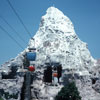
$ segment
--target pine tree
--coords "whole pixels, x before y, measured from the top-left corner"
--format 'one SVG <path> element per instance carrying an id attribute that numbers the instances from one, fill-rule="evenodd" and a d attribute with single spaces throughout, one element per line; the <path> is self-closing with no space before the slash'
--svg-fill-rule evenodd
<path id="1" fill-rule="evenodd" d="M 62 88 L 60 92 L 58 92 L 57 97 L 56 95 L 55 100 L 81 100 L 81 96 L 80 98 L 78 90 L 75 84 L 75 82 L 70 82 L 72 83 L 69 83 L 65 86 Z"/>

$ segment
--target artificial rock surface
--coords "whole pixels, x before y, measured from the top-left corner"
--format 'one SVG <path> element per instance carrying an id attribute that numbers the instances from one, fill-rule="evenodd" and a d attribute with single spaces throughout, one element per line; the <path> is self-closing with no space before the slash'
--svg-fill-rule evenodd
<path id="1" fill-rule="evenodd" d="M 74 26 L 69 18 L 62 13 L 61 11 L 54 7 L 49 7 L 51 8 L 48 8 L 45 15 L 43 16 L 42 16 L 39 29 L 38 30 L 33 38 L 35 39 L 35 46 L 37 49 L 37 61 L 38 65 L 40 64 L 44 64 L 46 62 L 60 62 L 62 64 L 63 68 L 63 69 L 67 69 L 67 68 L 76 70 L 83 73 L 80 74 L 88 74 L 88 70 L 92 68 L 95 65 L 96 61 L 97 60 L 94 60 L 89 51 L 86 43 L 80 40 L 76 33 L 75 34 Z M 34 42 L 31 38 L 29 44 L 28 48 L 29 47 L 34 47 Z"/>
<path id="2" fill-rule="evenodd" d="M 35 62 L 36 66 L 36 67 L 45 66 L 43 65 L 47 62 L 60 62 L 62 65 L 64 73 L 63 72 L 63 76 L 67 81 L 70 77 L 70 74 L 76 73 L 76 77 L 77 77 L 75 80 L 79 91 L 82 98 L 82 100 L 100 100 L 100 92 L 99 94 L 100 89 L 97 89 L 100 87 L 99 82 L 100 82 L 99 79 L 100 74 L 98 69 L 100 64 L 97 64 L 96 61 L 91 55 L 89 51 L 86 43 L 80 40 L 76 33 L 75 34 L 74 26 L 70 19 L 61 12 L 61 11 L 54 7 L 51 7 L 47 9 L 46 13 L 41 19 L 40 26 L 38 30 L 33 38 L 35 39 L 35 45 L 37 54 L 37 58 Z M 9 79 L 5 80 L 2 79 L 2 73 L 6 74 L 7 76 L 11 71 L 11 67 L 13 66 L 17 67 L 18 70 L 16 71 L 20 71 L 20 69 L 23 65 L 24 57 L 26 51 L 28 51 L 28 48 L 34 47 L 34 43 L 33 39 L 30 39 L 28 47 L 16 57 L 16 58 L 9 61 L 2 65 L 0 69 L 0 89 L 2 89 L 7 92 L 10 91 L 9 94 L 10 94 L 13 92 L 18 93 L 16 92 L 20 93 L 23 82 L 23 77 L 18 78 L 10 80 Z M 31 90 L 33 94 L 32 95 L 34 98 L 34 90 L 40 98 L 48 98 L 45 100 L 53 100 L 53 98 L 58 92 L 64 84 L 65 83 L 62 77 L 62 85 L 58 85 L 57 87 L 52 85 L 47 85 L 47 86 L 42 82 L 43 78 L 43 68 L 37 68 L 35 74 L 34 78 L 35 77 L 34 81 L 32 85 L 33 89 L 31 89 Z M 95 84 L 92 84 L 91 78 L 96 78 L 98 79 Z M 46 92 L 47 93 L 45 97 L 43 96 Z M 99 73 L 97 74 L 93 75 L 95 74 L 93 73 Z M 83 78 L 81 80 L 81 77 L 85 77 Z M 11 100 L 15 100 L 13 99 L 8 99 Z M 17 97 L 20 98 L 20 97 L 21 96 Z M 51 98 L 48 97 L 52 96 L 51 97 Z M 5 85 L 6 87 L 3 86 Z M 69 72 L 69 76 L 68 74 Z"/>

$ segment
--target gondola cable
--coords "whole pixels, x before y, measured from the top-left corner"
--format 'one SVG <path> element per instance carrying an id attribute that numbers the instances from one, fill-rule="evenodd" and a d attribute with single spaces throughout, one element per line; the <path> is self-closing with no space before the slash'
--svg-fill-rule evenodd
<path id="1" fill-rule="evenodd" d="M 7 22 L 7 20 L 0 15 L 0 18 L 12 29 L 14 33 L 16 33 L 19 38 L 23 41 L 23 43 L 27 44 L 27 43 L 16 30 Z"/>
<path id="2" fill-rule="evenodd" d="M 25 25 L 21 18 L 18 14 L 13 6 L 10 2 L 9 0 L 6 0 L 12 9 L 15 14 L 19 20 L 21 24 L 22 24 L 28 35 L 32 38 L 32 37 L 29 31 Z"/>
<path id="3" fill-rule="evenodd" d="M 7 35 L 18 45 L 21 49 L 25 49 L 12 37 L 0 24 L 0 29 L 6 33 L 6 35 Z"/>

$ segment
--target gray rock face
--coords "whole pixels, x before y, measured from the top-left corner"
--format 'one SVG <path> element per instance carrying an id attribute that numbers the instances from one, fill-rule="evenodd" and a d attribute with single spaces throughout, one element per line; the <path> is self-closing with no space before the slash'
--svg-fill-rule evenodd
<path id="1" fill-rule="evenodd" d="M 100 60 L 97 60 L 97 64 L 92 70 L 92 76 L 91 74 L 92 79 L 92 83 L 93 83 L 92 87 L 96 92 L 100 93 Z"/>
<path id="2" fill-rule="evenodd" d="M 100 93 L 100 79 L 96 81 L 96 82 L 92 87 L 96 92 Z"/>
<path id="3" fill-rule="evenodd" d="M 21 89 L 23 85 L 24 78 L 22 77 L 18 77 L 15 79 L 4 79 L 0 80 L 0 95 L 3 99 L 4 97 L 4 100 L 20 100 L 21 98 L 20 99 Z"/>
<path id="4" fill-rule="evenodd" d="M 92 82 L 90 78 L 88 76 L 87 80 L 85 76 L 82 80 L 76 80 L 76 84 L 78 89 L 80 93 L 80 95 L 82 98 L 82 100 L 100 100 L 100 93 L 99 93 L 95 90 L 94 90 L 92 86 Z"/>
<path id="5" fill-rule="evenodd" d="M 21 90 L 23 85 L 24 79 L 24 74 L 22 74 L 17 72 L 20 67 L 21 67 L 23 62 L 21 61 L 23 60 L 21 55 L 17 57 L 16 58 L 9 61 L 4 64 L 0 67 L 0 97 L 1 97 L 5 100 L 20 100 L 21 98 Z"/>

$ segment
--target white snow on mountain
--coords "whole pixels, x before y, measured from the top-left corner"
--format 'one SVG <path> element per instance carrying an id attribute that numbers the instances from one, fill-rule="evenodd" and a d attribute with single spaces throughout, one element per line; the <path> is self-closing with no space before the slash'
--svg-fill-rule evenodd
<path id="1" fill-rule="evenodd" d="M 21 96 L 21 89 L 23 85 L 24 80 L 24 76 L 19 74 L 27 71 L 22 69 L 24 61 L 25 61 L 25 53 L 28 52 L 28 48 L 31 48 L 36 47 L 37 56 L 36 61 L 31 63 L 35 63 L 37 68 L 36 69 L 33 75 L 34 75 L 34 80 L 32 84 L 31 85 L 31 92 L 33 100 L 34 100 L 34 96 L 36 99 L 36 94 L 39 99 L 39 100 L 43 100 L 45 97 L 46 99 L 45 100 L 54 100 L 54 98 L 64 85 L 66 82 L 73 80 L 73 74 L 77 86 L 79 91 L 82 98 L 82 100 L 99 100 L 100 96 L 100 88 L 99 90 L 100 84 L 99 86 L 100 78 L 100 63 L 99 59 L 96 63 L 96 61 L 91 55 L 85 42 L 81 41 L 75 32 L 74 27 L 70 19 L 61 12 L 61 11 L 54 7 L 51 7 L 47 9 L 46 13 L 41 19 L 40 26 L 37 32 L 33 38 L 35 39 L 35 43 L 33 39 L 30 39 L 28 47 L 15 58 L 7 62 L 0 67 L 0 90 L 4 90 L 0 92 L 3 93 L 11 95 L 14 93 L 16 94 L 13 94 L 19 98 L 16 100 L 20 100 Z M 49 84 L 45 84 L 45 82 L 43 82 L 44 69 L 45 68 L 40 66 L 43 65 L 47 62 L 59 62 L 61 63 L 64 70 L 63 71 L 61 80 L 61 84 L 55 84 L 55 81 Z M 10 69 L 13 68 L 16 70 L 18 74 L 14 75 L 17 77 L 10 79 L 6 79 L 2 77 L 9 75 L 12 71 L 13 75 L 15 73 Z M 14 98 L 10 99 L 3 99 L 6 100 L 15 100 Z M 94 79 L 95 83 L 92 83 Z M 74 70 L 75 74 L 71 72 L 73 72 Z M 88 73 L 91 72 L 91 75 Z M 4 95 L 3 98 L 5 98 Z"/>
<path id="2" fill-rule="evenodd" d="M 75 32 L 74 27 L 70 19 L 61 12 L 61 11 L 54 7 L 51 7 L 47 9 L 46 13 L 41 19 L 40 26 L 37 32 L 33 38 L 35 39 L 35 46 L 37 49 L 37 64 L 43 64 L 48 61 L 56 62 L 60 62 L 62 65 L 64 69 L 70 68 L 69 69 L 79 70 L 81 73 L 83 70 L 85 75 L 85 71 L 88 75 L 88 71 L 87 70 L 92 68 L 95 64 L 96 62 L 91 55 L 89 51 L 86 43 L 80 40 L 76 33 Z M 28 48 L 29 47 L 34 47 L 34 43 L 32 39 L 30 39 Z"/>

